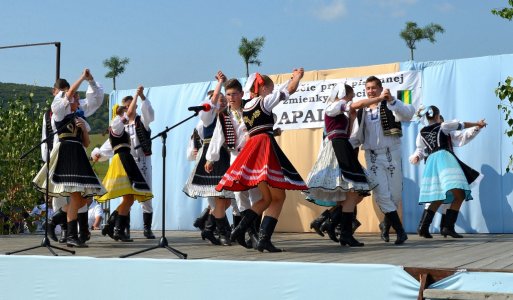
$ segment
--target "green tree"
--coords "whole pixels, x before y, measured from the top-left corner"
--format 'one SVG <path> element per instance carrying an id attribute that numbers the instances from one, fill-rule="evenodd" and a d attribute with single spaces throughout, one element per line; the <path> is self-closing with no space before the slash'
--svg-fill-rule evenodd
<path id="1" fill-rule="evenodd" d="M 129 58 L 126 58 L 126 57 L 122 59 L 117 56 L 113 56 L 103 61 L 103 65 L 110 70 L 106 73 L 105 77 L 108 78 L 112 78 L 113 80 L 113 89 L 116 90 L 116 78 L 123 73 L 124 73 L 126 65 L 129 63 Z"/>
<path id="2" fill-rule="evenodd" d="M 428 39 L 432 43 L 436 42 L 435 35 L 437 33 L 444 33 L 444 29 L 441 25 L 433 23 L 428 25 L 423 28 L 419 28 L 416 23 L 410 21 L 406 23 L 406 28 L 400 32 L 400 37 L 405 40 L 407 45 L 410 50 L 411 56 L 411 60 L 414 60 L 414 51 L 416 48 L 416 43 L 421 40 Z"/>
<path id="3" fill-rule="evenodd" d="M 490 12 L 495 15 L 500 16 L 500 17 L 511 21 L 513 18 L 513 0 L 508 0 L 509 7 L 505 7 L 500 9 L 494 9 Z"/>
<path id="4" fill-rule="evenodd" d="M 0 102 L 0 143 L 0 185 L 0 211 L 10 217 L 8 227 L 12 226 L 12 222 L 22 222 L 24 213 L 31 210 L 43 195 L 35 190 L 31 182 L 41 167 L 41 154 L 39 148 L 37 148 L 22 160 L 20 156 L 29 150 L 33 146 L 40 142 L 41 136 L 41 117 L 44 112 L 44 106 L 48 107 L 50 100 L 48 99 L 46 104 L 34 104 L 31 94 L 27 101 L 20 97 L 16 99 L 2 100 Z M 0 234 L 8 232 L 3 232 L 3 226 L 0 226 Z"/>
<path id="5" fill-rule="evenodd" d="M 255 64 L 260 67 L 261 62 L 258 58 L 259 53 L 260 53 L 265 41 L 265 37 L 258 37 L 251 41 L 249 41 L 246 37 L 242 37 L 241 42 L 238 49 L 239 55 L 243 58 L 246 68 L 246 77 L 249 77 L 249 64 Z"/>
<path id="6" fill-rule="evenodd" d="M 512 85 L 513 79 L 510 75 L 505 79 L 505 83 L 499 86 L 495 91 L 496 95 L 501 101 L 499 105 L 498 104 L 498 109 L 504 113 L 504 119 L 507 123 L 507 128 L 504 133 L 509 137 L 513 137 L 513 87 Z M 495 15 L 500 16 L 500 17 L 511 21 L 513 17 L 513 0 L 508 0 L 509 7 L 505 7 L 501 9 L 494 9 L 490 12 Z M 509 172 L 513 163 L 513 155 L 510 155 L 508 164 L 505 171 Z"/>

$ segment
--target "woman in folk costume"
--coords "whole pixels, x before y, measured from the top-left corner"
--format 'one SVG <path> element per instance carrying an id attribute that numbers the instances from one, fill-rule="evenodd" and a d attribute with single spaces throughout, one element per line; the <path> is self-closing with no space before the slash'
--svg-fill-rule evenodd
<path id="1" fill-rule="evenodd" d="M 257 96 L 244 104 L 243 119 L 250 137 L 246 144 L 217 186 L 217 190 L 243 191 L 258 187 L 264 199 L 253 204 L 246 212 L 240 223 L 232 232 L 231 237 L 232 241 L 243 239 L 246 231 L 253 223 L 257 216 L 265 211 L 265 216 L 261 223 L 257 248 L 261 253 L 265 250 L 272 252 L 282 252 L 271 243 L 271 238 L 278 220 L 285 198 L 285 190 L 306 190 L 307 188 L 302 178 L 287 158 L 277 143 L 273 135 L 273 126 L 274 122 L 272 109 L 282 101 L 288 99 L 289 95 L 296 91 L 300 81 L 304 74 L 303 68 L 293 70 L 291 81 L 282 89 L 274 90 L 274 82 L 267 76 L 263 76 L 257 73 L 249 77 L 247 85 L 251 86 L 251 91 Z"/>
<path id="2" fill-rule="evenodd" d="M 230 155 L 225 147 L 221 149 L 219 163 L 216 164 L 210 173 L 206 172 L 204 166 L 207 161 L 206 156 L 216 125 L 217 113 L 225 109 L 227 104 L 226 99 L 221 93 L 222 83 L 222 79 L 217 77 L 218 83 L 215 89 L 211 94 L 209 91 L 210 104 L 214 109 L 207 111 L 201 111 L 199 115 L 203 125 L 202 127 L 203 145 L 198 151 L 195 166 L 183 189 L 184 193 L 188 196 L 195 199 L 204 197 L 208 198 L 210 208 L 211 208 L 201 234 L 203 240 L 208 239 L 213 245 L 227 245 L 231 242 L 227 238 L 229 235 L 229 225 L 223 224 L 222 228 L 217 228 L 215 219 L 214 210 L 219 218 L 224 219 L 226 208 L 230 206 L 230 199 L 235 197 L 231 191 L 222 191 L 220 192 L 215 190 L 216 185 L 221 179 L 223 175 L 229 167 L 230 163 Z M 222 232 L 221 241 L 214 235 L 216 228 Z"/>
<path id="3" fill-rule="evenodd" d="M 104 195 L 96 199 L 100 203 L 120 197 L 122 197 L 122 201 L 116 209 L 118 213 L 115 222 L 115 226 L 112 235 L 113 239 L 125 242 L 132 242 L 133 240 L 128 237 L 125 231 L 128 225 L 129 219 L 128 215 L 135 200 L 140 202 L 147 201 L 154 198 L 150 188 L 131 154 L 130 139 L 129 135 L 125 130 L 125 125 L 130 120 L 126 114 L 126 108 L 116 104 L 113 108 L 113 119 L 109 131 L 109 140 L 114 154 L 105 177 L 103 183 L 108 192 Z"/>
<path id="4" fill-rule="evenodd" d="M 476 123 L 466 122 L 460 122 L 456 120 L 448 122 L 441 122 L 439 109 L 435 106 L 429 106 L 425 111 L 418 114 L 420 116 L 425 116 L 429 124 L 422 128 L 417 138 L 417 151 L 410 158 L 410 163 L 417 164 L 425 151 L 428 155 L 420 186 L 420 192 L 419 203 L 438 203 L 423 213 L 423 219 L 428 218 L 432 220 L 432 216 L 440 204 L 450 204 L 450 208 L 447 209 L 445 218 L 441 233 L 445 238 L 448 235 L 455 238 L 461 238 L 462 236 L 456 233 L 454 228 L 460 207 L 465 200 L 472 200 L 470 184 L 476 184 L 482 178 L 479 173 L 462 162 L 456 157 L 453 151 L 453 144 L 451 140 L 451 132 L 468 128 L 477 127 L 475 130 L 479 130 L 487 125 L 483 119 Z M 425 230 L 429 234 L 429 225 L 422 227 L 421 236 L 426 236 Z M 428 219 L 422 221 L 427 223 Z"/>
<path id="5" fill-rule="evenodd" d="M 59 140 L 54 146 L 51 152 L 49 164 L 47 162 L 32 181 L 40 192 L 45 192 L 48 187 L 49 196 L 56 197 L 71 197 L 67 213 L 67 237 L 66 242 L 68 247 L 87 247 L 86 243 L 78 238 L 78 230 L 77 221 L 78 209 L 86 204 L 86 197 L 104 195 L 105 191 L 89 162 L 85 149 L 90 143 L 88 134 L 89 126 L 83 118 L 76 116 L 79 103 L 74 99 L 74 95 L 83 81 L 93 79 L 87 68 L 78 80 L 71 87 L 65 79 L 58 79 L 53 87 L 60 89 L 52 103 L 52 118 L 55 123 Z M 48 166 L 50 182 L 46 182 L 46 174 Z"/>
<path id="6" fill-rule="evenodd" d="M 308 196 L 307 200 L 320 205 L 337 205 L 335 209 L 331 215 L 340 214 L 341 234 L 339 241 L 341 245 L 356 246 L 363 246 L 364 244 L 357 241 L 353 236 L 353 228 L 354 210 L 356 206 L 376 185 L 370 182 L 365 171 L 358 160 L 357 154 L 349 141 L 352 123 L 354 119 L 356 110 L 367 106 L 373 103 L 378 103 L 384 100 L 383 96 L 355 102 L 351 101 L 355 95 L 353 90 L 348 84 L 339 84 L 333 88 L 325 110 L 325 127 L 327 136 L 322 150 L 308 177 L 307 184 L 309 190 L 305 192 Z M 332 231 L 339 224 L 332 223 Z"/>

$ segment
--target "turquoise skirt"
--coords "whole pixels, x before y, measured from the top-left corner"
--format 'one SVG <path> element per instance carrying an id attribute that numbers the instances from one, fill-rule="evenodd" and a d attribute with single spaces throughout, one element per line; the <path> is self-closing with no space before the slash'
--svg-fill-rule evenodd
<path id="1" fill-rule="evenodd" d="M 467 179 L 459 162 L 453 154 L 445 150 L 439 150 L 429 155 L 426 164 L 421 182 L 419 204 L 437 201 L 442 201 L 446 204 L 454 202 L 454 197 L 451 190 L 456 189 L 462 189 L 465 193 L 465 200 L 472 200 L 470 187 Z"/>

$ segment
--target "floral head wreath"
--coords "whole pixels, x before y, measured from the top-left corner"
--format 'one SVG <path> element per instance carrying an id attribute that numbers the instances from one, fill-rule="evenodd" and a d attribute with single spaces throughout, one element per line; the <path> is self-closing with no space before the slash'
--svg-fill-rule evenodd
<path id="1" fill-rule="evenodd" d="M 117 111 L 120 106 L 119 104 L 114 104 L 113 108 L 112 109 L 112 119 L 114 119 L 117 115 Z"/>

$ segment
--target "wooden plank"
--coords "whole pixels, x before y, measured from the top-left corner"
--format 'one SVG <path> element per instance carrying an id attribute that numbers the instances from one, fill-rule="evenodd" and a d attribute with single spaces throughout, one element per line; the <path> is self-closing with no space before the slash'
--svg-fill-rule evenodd
<path id="1" fill-rule="evenodd" d="M 425 289 L 424 292 L 424 297 L 427 299 L 449 299 L 472 300 L 490 299 L 499 300 L 509 300 L 513 299 L 513 294 L 507 293 L 480 292 L 464 291 L 447 290 L 437 289 Z"/>

